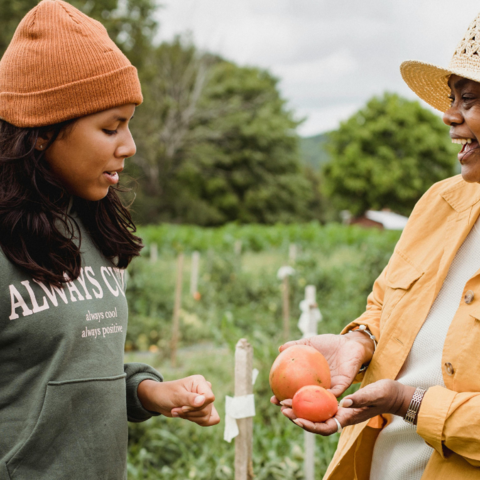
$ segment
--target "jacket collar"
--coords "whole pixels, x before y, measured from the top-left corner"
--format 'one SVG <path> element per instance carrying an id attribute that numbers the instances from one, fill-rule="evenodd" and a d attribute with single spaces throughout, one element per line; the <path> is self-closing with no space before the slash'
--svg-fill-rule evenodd
<path id="1" fill-rule="evenodd" d="M 480 201 L 480 184 L 476 183 L 468 183 L 464 181 L 461 175 L 458 175 L 455 181 L 439 193 L 447 202 L 451 207 L 459 213 L 464 211 L 471 207 Z"/>

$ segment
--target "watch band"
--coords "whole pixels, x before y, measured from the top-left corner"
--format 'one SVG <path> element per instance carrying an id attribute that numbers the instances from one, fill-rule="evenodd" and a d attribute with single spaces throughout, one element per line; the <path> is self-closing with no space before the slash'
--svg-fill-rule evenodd
<path id="1" fill-rule="evenodd" d="M 426 390 L 420 389 L 422 388 L 417 387 L 415 391 L 409 406 L 406 414 L 404 418 L 405 422 L 410 423 L 408 424 L 414 425 L 422 401 Z"/>

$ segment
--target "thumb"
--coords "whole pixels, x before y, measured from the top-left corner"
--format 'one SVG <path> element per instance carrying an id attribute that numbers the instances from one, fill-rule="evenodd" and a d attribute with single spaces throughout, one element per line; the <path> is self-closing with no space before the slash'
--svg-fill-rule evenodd
<path id="1" fill-rule="evenodd" d="M 372 393 L 368 388 L 363 388 L 354 393 L 343 398 L 339 404 L 340 407 L 347 408 L 358 408 L 370 406 L 375 397 Z"/>
<path id="2" fill-rule="evenodd" d="M 201 394 L 195 393 L 189 393 L 187 394 L 186 405 L 184 406 L 189 406 L 197 408 L 202 406 L 205 402 L 205 396 Z"/>

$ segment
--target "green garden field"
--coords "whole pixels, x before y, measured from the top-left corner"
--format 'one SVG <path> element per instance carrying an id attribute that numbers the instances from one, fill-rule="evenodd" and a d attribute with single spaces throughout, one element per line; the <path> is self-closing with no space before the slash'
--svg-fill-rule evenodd
<path id="1" fill-rule="evenodd" d="M 299 303 L 303 298 L 306 285 L 316 285 L 317 301 L 324 319 L 319 325 L 319 333 L 339 333 L 342 327 L 363 312 L 367 296 L 375 279 L 386 264 L 399 237 L 399 232 L 369 230 L 332 224 L 325 226 L 312 223 L 303 225 L 253 226 L 230 225 L 215 229 L 169 225 L 141 228 L 139 233 L 147 247 L 143 255 L 130 265 L 127 292 L 130 314 L 126 348 L 126 361 L 140 361 L 154 365 L 168 380 L 199 373 L 212 382 L 220 415 L 224 418 L 225 395 L 233 395 L 234 349 L 239 338 L 246 338 L 254 347 L 254 366 L 261 371 L 254 387 L 256 410 L 254 421 L 254 469 L 257 480 L 303 479 L 303 431 L 287 420 L 269 401 L 271 394 L 268 382 L 269 369 L 282 342 L 282 307 L 281 284 L 276 275 L 279 267 L 288 264 L 289 243 L 296 243 L 299 252 L 294 265 L 295 273 L 290 281 L 291 319 L 291 339 L 300 337 L 297 322 L 300 314 Z M 129 459 L 129 478 L 149 480 L 167 478 L 172 480 L 201 479 L 233 479 L 234 445 L 223 441 L 223 423 L 212 428 L 202 428 L 183 420 L 156 417 L 142 424 L 130 424 Z M 176 272 L 176 257 L 179 251 L 185 252 L 180 341 L 177 366 L 172 368 L 169 358 Z M 335 450 L 338 434 L 328 438 L 316 437 L 316 478 L 321 478 Z M 194 249 L 200 252 L 199 300 L 194 300 L 189 292 L 191 253 Z M 152 242 L 158 245 L 158 261 L 152 262 L 149 256 Z M 240 239 L 243 252 L 240 256 L 234 250 Z"/>

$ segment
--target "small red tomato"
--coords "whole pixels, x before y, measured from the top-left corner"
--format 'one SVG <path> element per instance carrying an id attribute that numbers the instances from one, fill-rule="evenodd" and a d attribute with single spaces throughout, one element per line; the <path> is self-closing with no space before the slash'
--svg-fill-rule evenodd
<path id="1" fill-rule="evenodd" d="M 294 396 L 292 402 L 292 408 L 296 417 L 305 419 L 314 422 L 323 422 L 336 414 L 338 409 L 338 405 L 336 397 L 329 391 L 319 386 L 310 385 L 300 388 Z"/>

